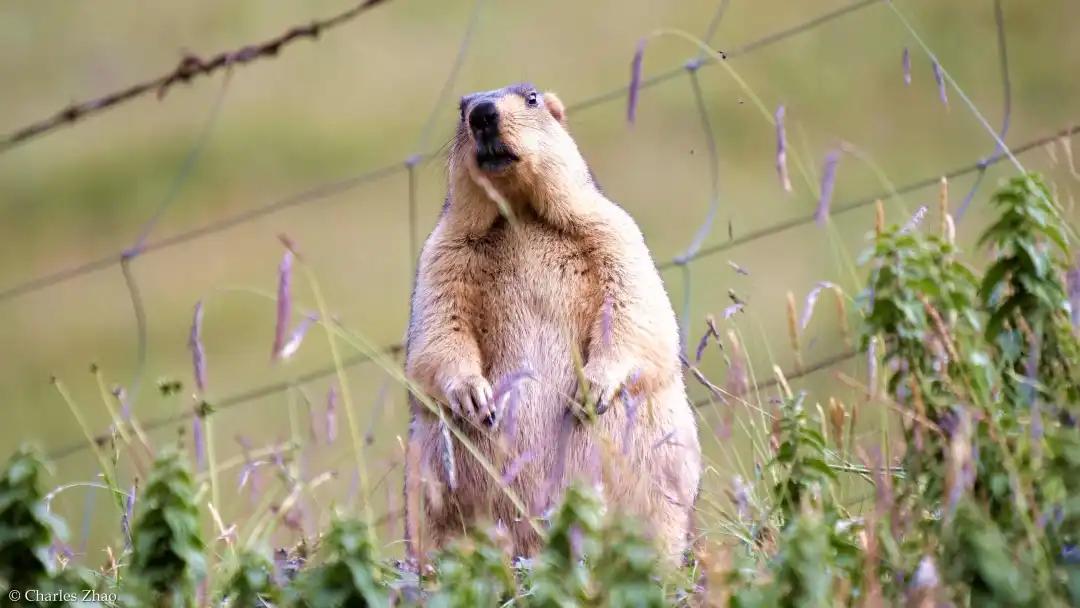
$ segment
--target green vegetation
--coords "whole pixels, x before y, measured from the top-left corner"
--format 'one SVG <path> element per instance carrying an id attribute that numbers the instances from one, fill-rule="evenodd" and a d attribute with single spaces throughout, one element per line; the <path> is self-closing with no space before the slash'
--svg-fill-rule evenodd
<path id="1" fill-rule="evenodd" d="M 421 605 L 441 607 L 696 606 L 780 607 L 873 606 L 1073 606 L 1080 602 L 1080 339 L 1070 317 L 1070 231 L 1042 179 L 1032 173 L 1010 180 L 991 200 L 999 218 L 979 239 L 993 260 L 982 275 L 959 259 L 947 213 L 937 235 L 911 222 L 902 227 L 878 225 L 863 262 L 869 272 L 868 288 L 859 296 L 862 348 L 872 360 L 865 388 L 901 426 L 897 437 L 881 432 L 879 441 L 854 441 L 845 406 L 811 407 L 812 395 L 793 392 L 782 376 L 765 459 L 752 482 L 734 488 L 726 502 L 739 514 L 722 525 L 702 524 L 683 566 L 665 567 L 637 522 L 608 510 L 590 485 L 573 484 L 543 524 L 545 547 L 530 560 L 508 555 L 500 526 L 477 530 L 454 542 L 422 567 L 390 559 L 372 542 L 371 523 L 341 515 L 308 545 L 265 555 L 263 532 L 237 536 L 226 529 L 213 542 L 200 525 L 208 483 L 196 483 L 179 453 L 167 450 L 154 463 L 144 490 L 137 496 L 130 542 L 98 571 L 58 550 L 64 530 L 49 512 L 40 489 L 43 464 L 29 449 L 12 455 L 0 480 L 0 590 L 96 589 L 118 605 L 193 606 L 216 600 L 223 606 L 346 606 Z M 255 531 L 265 530 L 267 517 L 294 526 L 284 502 L 275 511 L 264 504 L 249 515 Z M 851 488 L 869 493 L 869 501 L 849 500 Z M 280 473 L 288 479 L 291 466 L 279 459 Z M 303 492 L 306 484 L 293 482 L 291 497 Z M 699 512 L 709 514 L 715 506 L 699 502 Z"/>

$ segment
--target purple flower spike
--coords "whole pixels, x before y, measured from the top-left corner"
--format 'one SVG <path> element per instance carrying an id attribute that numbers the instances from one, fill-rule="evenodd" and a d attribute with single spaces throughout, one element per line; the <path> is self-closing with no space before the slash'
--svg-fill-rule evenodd
<path id="1" fill-rule="evenodd" d="M 643 69 L 643 59 L 646 43 L 646 39 L 641 39 L 638 44 L 632 61 L 631 70 L 631 78 L 629 86 L 628 97 L 627 119 L 632 125 L 635 121 Z"/>
<path id="2" fill-rule="evenodd" d="M 125 508 L 122 514 L 121 523 L 122 530 L 125 542 L 125 548 L 130 547 L 131 539 L 131 527 L 134 520 L 133 515 L 137 489 L 137 485 L 132 485 L 130 491 L 125 498 Z"/>
<path id="3" fill-rule="evenodd" d="M 1071 318 L 1074 329 L 1080 330 L 1080 254 L 1078 254 L 1072 267 L 1068 271 L 1066 275 L 1067 292 L 1071 310 Z"/>
<path id="4" fill-rule="evenodd" d="M 936 81 L 940 100 L 948 108 L 948 101 L 947 90 L 943 70 L 935 58 L 932 62 L 933 73 Z"/>
<path id="5" fill-rule="evenodd" d="M 204 308 L 203 303 L 200 299 L 195 306 L 192 326 L 190 332 L 188 346 L 192 353 L 193 366 L 195 382 L 198 389 L 199 393 L 204 393 L 206 389 L 206 370 L 205 351 L 202 342 L 202 325 L 204 314 Z"/>
<path id="6" fill-rule="evenodd" d="M 281 348 L 279 355 L 279 359 L 288 359 L 296 353 L 301 345 L 306 334 L 310 327 L 319 317 L 312 313 L 306 316 L 297 326 L 291 334 L 289 339 Z"/>
<path id="7" fill-rule="evenodd" d="M 738 302 L 727 307 L 722 311 L 721 316 L 725 321 L 730 318 L 739 312 L 741 312 L 745 307 L 744 303 Z"/>
<path id="8" fill-rule="evenodd" d="M 335 441 L 337 434 L 337 390 L 332 386 L 327 393 L 325 422 L 326 422 L 325 434 L 327 444 L 331 444 Z"/>
<path id="9" fill-rule="evenodd" d="M 277 312 L 275 334 L 272 355 L 273 360 L 279 359 L 285 346 L 290 322 L 292 304 L 291 299 L 291 278 L 293 259 L 293 254 L 291 250 L 287 250 L 284 254 L 279 269 L 279 278 L 277 298 Z"/>
<path id="10" fill-rule="evenodd" d="M 903 233 L 914 231 L 920 224 L 924 218 L 928 210 L 926 206 L 920 206 L 904 226 L 901 231 Z"/>
<path id="11" fill-rule="evenodd" d="M 903 77 L 905 85 L 910 85 L 912 81 L 910 52 L 908 48 L 904 46 L 902 54 L 902 59 Z"/>
<path id="12" fill-rule="evenodd" d="M 523 469 L 525 465 L 532 461 L 534 457 L 534 453 L 527 450 L 516 457 L 508 464 L 502 476 L 501 480 L 503 484 L 509 486 L 517 477 Z"/>
<path id="13" fill-rule="evenodd" d="M 876 397 L 877 387 L 877 366 L 878 362 L 877 357 L 877 338 L 873 336 L 870 340 L 867 351 L 868 380 L 869 396 L 872 399 Z"/>
<path id="14" fill-rule="evenodd" d="M 829 216 L 831 203 L 834 191 L 836 172 L 840 156 L 840 150 L 833 150 L 827 155 L 825 160 L 822 174 L 820 198 L 815 214 L 815 220 L 819 226 L 823 226 Z"/>
<path id="15" fill-rule="evenodd" d="M 817 301 L 822 290 L 833 288 L 834 284 L 828 281 L 819 281 L 809 293 L 805 301 L 803 314 L 800 321 L 800 329 L 805 330 L 809 323 L 811 318 Z"/>
<path id="16" fill-rule="evenodd" d="M 777 147 L 776 156 L 776 166 L 781 185 L 784 191 L 789 193 L 793 190 L 788 172 L 786 155 L 787 142 L 785 124 L 785 107 L 781 105 L 776 109 L 775 118 Z"/>
<path id="17" fill-rule="evenodd" d="M 518 416 L 518 410 L 521 398 L 521 390 L 520 383 L 525 380 L 531 380 L 536 381 L 536 376 L 527 366 L 499 379 L 494 388 L 493 402 L 496 406 L 498 422 L 505 438 L 510 441 L 515 441 Z"/>
<path id="18" fill-rule="evenodd" d="M 707 330 L 700 340 L 695 351 L 695 362 L 700 363 L 705 349 L 707 346 L 710 339 L 714 337 L 718 339 L 719 338 L 714 329 L 714 325 L 710 323 L 707 328 Z"/>

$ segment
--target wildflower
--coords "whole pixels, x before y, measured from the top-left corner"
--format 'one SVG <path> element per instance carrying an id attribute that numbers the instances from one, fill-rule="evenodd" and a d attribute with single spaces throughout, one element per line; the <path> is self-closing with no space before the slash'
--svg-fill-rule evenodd
<path id="1" fill-rule="evenodd" d="M 635 122 L 643 69 L 643 58 L 646 44 L 646 40 L 642 38 L 639 42 L 632 60 L 631 71 L 631 78 L 629 86 L 628 97 L 627 119 L 630 124 Z"/>
<path id="2" fill-rule="evenodd" d="M 732 488 L 730 491 L 730 497 L 735 506 L 738 517 L 740 521 L 745 521 L 749 516 L 750 512 L 751 490 L 750 486 L 746 483 L 740 475 L 736 474 L 732 479 Z"/>
<path id="3" fill-rule="evenodd" d="M 310 327 L 318 318 L 318 316 L 310 312 L 297 326 L 292 332 L 288 341 L 282 346 L 278 356 L 279 359 L 288 359 L 297 352 L 306 334 Z"/>
<path id="4" fill-rule="evenodd" d="M 820 281 L 815 286 L 808 294 L 804 303 L 804 310 L 799 325 L 800 330 L 805 330 L 808 325 L 821 291 L 828 288 L 830 289 L 836 286 L 828 281 Z"/>
<path id="5" fill-rule="evenodd" d="M 448 484 L 451 490 L 457 490 L 457 485 L 456 468 L 451 434 L 448 426 L 445 420 L 440 420 L 440 428 L 443 445 L 443 462 Z"/>
<path id="6" fill-rule="evenodd" d="M 784 121 L 785 117 L 785 106 L 779 105 L 775 113 L 776 137 L 777 141 L 776 166 L 779 178 L 784 191 L 790 193 L 792 188 L 787 166 L 787 143 L 785 125 Z"/>
<path id="7" fill-rule="evenodd" d="M 932 61 L 932 65 L 934 76 L 937 84 L 940 101 L 948 108 L 948 101 L 946 84 L 943 70 L 935 57 Z"/>
<path id="8" fill-rule="evenodd" d="M 526 464 L 533 460 L 535 454 L 531 451 L 527 450 L 516 457 L 508 464 L 501 478 L 503 485 L 510 485 L 517 477 Z"/>
<path id="9" fill-rule="evenodd" d="M 834 190 L 837 166 L 840 158 L 840 150 L 833 150 L 827 155 L 824 163 L 821 181 L 820 196 L 817 208 L 815 214 L 815 220 L 819 226 L 824 225 L 828 217 Z"/>
<path id="10" fill-rule="evenodd" d="M 494 388 L 493 400 L 499 421 L 502 426 L 503 437 L 510 441 L 516 435 L 517 415 L 520 402 L 520 382 L 526 379 L 537 380 L 530 369 L 523 369 L 499 379 Z M 503 400 L 507 401 L 506 408 L 501 407 Z"/>
<path id="11" fill-rule="evenodd" d="M 902 228 L 900 232 L 904 233 L 911 232 L 917 228 L 924 218 L 927 212 L 927 206 L 920 206 L 913 215 Z"/>
<path id="12" fill-rule="evenodd" d="M 133 521 L 133 514 L 137 491 L 137 484 L 133 484 L 129 492 L 125 498 L 125 507 L 121 517 L 121 525 L 126 549 L 130 548 L 131 544 L 131 526 Z"/>
<path id="13" fill-rule="evenodd" d="M 1080 254 L 1077 254 L 1074 264 L 1066 274 L 1066 283 L 1072 323 L 1074 328 L 1080 330 Z"/>
<path id="14" fill-rule="evenodd" d="M 205 351 L 202 342 L 202 325 L 204 313 L 204 308 L 202 300 L 196 303 L 194 311 L 193 320 L 190 332 L 188 346 L 192 353 L 193 366 L 195 383 L 199 393 L 204 393 L 206 388 L 206 370 Z"/>
<path id="15" fill-rule="evenodd" d="M 337 392 L 334 386 L 327 391 L 325 418 L 325 434 L 327 443 L 331 444 L 335 441 L 337 434 Z"/>
<path id="16" fill-rule="evenodd" d="M 730 318 L 736 314 L 744 310 L 746 304 L 742 302 L 738 302 L 729 306 L 725 307 L 721 314 L 722 319 L 726 320 Z"/>
<path id="17" fill-rule="evenodd" d="M 869 399 L 873 400 L 876 396 L 877 392 L 877 374 L 878 370 L 877 347 L 877 338 L 875 336 L 870 339 L 867 351 L 868 379 Z"/>
<path id="18" fill-rule="evenodd" d="M 292 304 L 291 297 L 291 278 L 293 259 L 293 254 L 291 250 L 286 250 L 281 261 L 278 274 L 277 311 L 274 342 L 272 352 L 272 359 L 279 359 L 285 346 L 291 315 Z"/>
<path id="19" fill-rule="evenodd" d="M 912 81 L 911 70 L 911 64 L 910 53 L 908 47 L 904 47 L 902 53 L 902 59 L 903 77 L 905 85 L 910 85 Z"/>
<path id="20" fill-rule="evenodd" d="M 707 330 L 700 340 L 695 351 L 695 362 L 700 362 L 702 358 L 704 350 L 707 346 L 708 342 L 711 337 L 719 338 L 713 323 L 711 317 L 707 317 Z"/>

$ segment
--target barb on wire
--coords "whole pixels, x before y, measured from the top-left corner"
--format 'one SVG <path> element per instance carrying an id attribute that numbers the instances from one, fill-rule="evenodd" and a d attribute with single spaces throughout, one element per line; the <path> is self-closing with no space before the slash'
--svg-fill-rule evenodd
<path id="1" fill-rule="evenodd" d="M 1000 142 L 1004 141 L 1010 127 L 1012 103 L 1012 95 L 1008 59 L 1008 55 L 1004 17 L 1000 0 L 993 0 L 993 4 L 998 52 L 999 67 L 1003 98 L 1003 111 L 1002 124 L 994 150 L 993 154 L 999 154 L 1004 151 Z M 960 221 L 968 208 L 986 173 L 985 166 L 978 173 L 956 214 L 956 221 Z"/>
<path id="2" fill-rule="evenodd" d="M 173 247 L 205 236 L 218 233 L 287 208 L 312 203 L 408 169 L 408 163 L 417 164 L 437 153 L 429 152 L 408 158 L 406 163 L 396 162 L 339 181 L 321 184 L 285 199 L 247 210 L 156 242 L 149 242 L 144 246 L 142 253 Z M 122 258 L 121 252 L 24 281 L 0 292 L 0 302 L 77 278 L 119 264 Z M 826 13 L 795 26 L 769 34 L 741 46 L 726 54 L 730 58 L 748 54 L 811 30 L 817 27 L 883 1 L 879 0 L 857 0 L 848 5 Z M 621 86 L 568 106 L 568 112 L 578 112 L 613 101 L 622 101 L 626 88 Z M 687 69 L 684 64 L 641 81 L 640 89 L 652 88 L 681 74 Z M 708 58 L 701 67 L 713 64 Z M 0 143 L 0 153 L 4 149 Z"/>
<path id="3" fill-rule="evenodd" d="M 316 39 L 321 33 L 345 23 L 386 0 L 365 0 L 331 17 L 313 21 L 306 25 L 292 27 L 279 35 L 259 43 L 246 45 L 233 50 L 220 52 L 206 59 L 193 54 L 186 54 L 176 67 L 160 76 L 131 85 L 125 88 L 91 100 L 74 103 L 47 118 L 23 127 L 0 137 L 0 153 L 38 136 L 153 92 L 161 99 L 176 83 L 187 83 L 200 76 L 209 76 L 223 69 L 252 62 L 262 58 L 273 57 L 289 44 L 303 38 Z"/>

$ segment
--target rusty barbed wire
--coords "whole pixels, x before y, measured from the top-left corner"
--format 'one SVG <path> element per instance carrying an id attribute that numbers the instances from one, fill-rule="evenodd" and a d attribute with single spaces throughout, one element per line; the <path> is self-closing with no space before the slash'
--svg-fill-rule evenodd
<path id="1" fill-rule="evenodd" d="M 50 132 L 62 126 L 69 125 L 93 115 L 141 97 L 154 91 L 159 100 L 177 83 L 188 83 L 199 76 L 209 76 L 224 69 L 253 62 L 262 58 L 275 57 L 283 48 L 300 39 L 316 39 L 324 32 L 349 21 L 386 0 L 365 0 L 329 18 L 313 21 L 306 25 L 294 26 L 279 35 L 259 43 L 245 45 L 234 50 L 219 52 L 204 60 L 192 52 L 185 55 L 174 68 L 162 75 L 143 81 L 94 99 L 73 103 L 47 118 L 14 130 L 0 138 L 0 154 L 20 144 Z"/>

